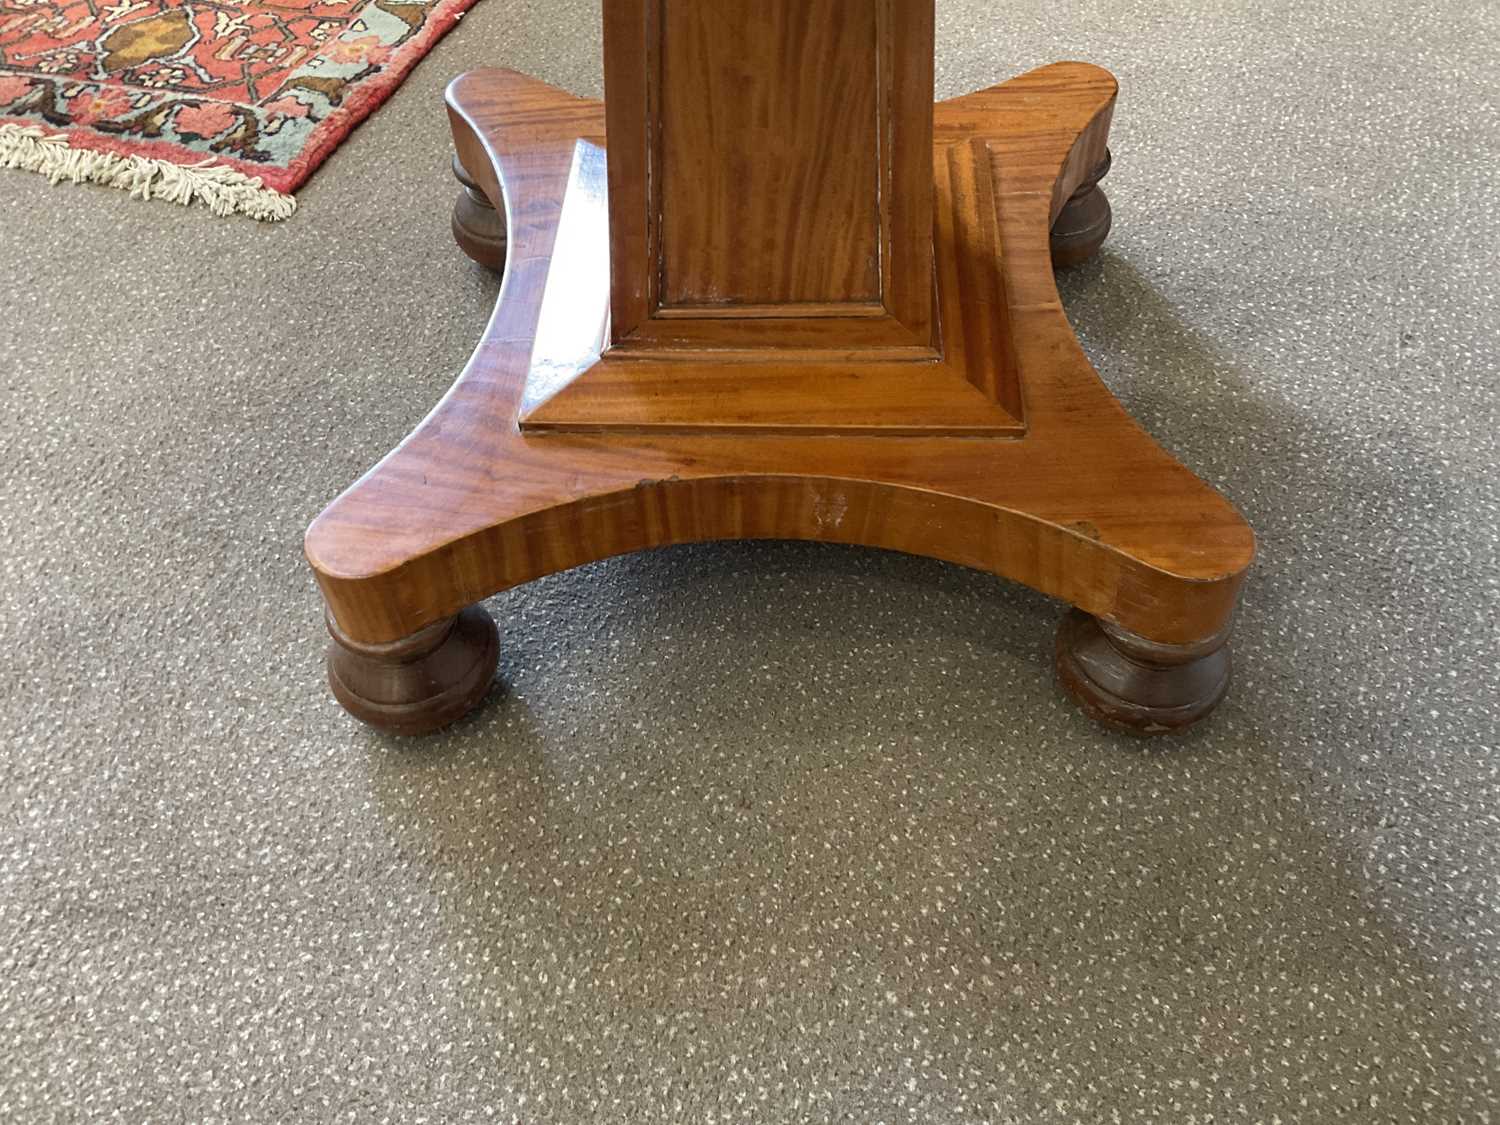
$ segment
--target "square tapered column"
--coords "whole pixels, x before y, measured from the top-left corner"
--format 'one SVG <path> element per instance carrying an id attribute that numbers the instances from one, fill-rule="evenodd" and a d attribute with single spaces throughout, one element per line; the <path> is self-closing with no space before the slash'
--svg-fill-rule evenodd
<path id="1" fill-rule="evenodd" d="M 611 276 L 611 345 L 618 347 L 717 347 L 735 344 L 785 344 L 789 336 L 811 347 L 933 346 L 932 0 L 612 0 L 606 5 L 605 52 Z"/>
<path id="2" fill-rule="evenodd" d="M 984 145 L 956 145 L 934 163 L 933 0 L 609 0 L 605 15 L 607 153 L 586 141 L 575 152 L 519 421 L 523 431 L 775 432 L 1020 436 L 1026 427 L 1013 359 L 1002 331 L 1008 315 L 998 274 L 992 160 Z"/>

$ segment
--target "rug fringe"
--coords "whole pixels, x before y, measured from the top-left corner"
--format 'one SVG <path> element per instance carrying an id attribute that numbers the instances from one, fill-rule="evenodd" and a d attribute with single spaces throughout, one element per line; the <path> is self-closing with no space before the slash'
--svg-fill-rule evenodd
<path id="1" fill-rule="evenodd" d="M 46 134 L 40 127 L 0 124 L 0 168 L 14 168 L 42 173 L 54 185 L 63 180 L 75 183 L 91 182 L 127 191 L 133 197 L 144 199 L 157 198 L 185 205 L 201 200 L 214 215 L 224 216 L 241 213 L 262 221 L 281 221 L 291 216 L 296 208 L 295 198 L 264 186 L 260 178 L 248 176 L 208 160 L 187 166 L 136 155 L 123 156 L 73 147 L 64 134 Z"/>

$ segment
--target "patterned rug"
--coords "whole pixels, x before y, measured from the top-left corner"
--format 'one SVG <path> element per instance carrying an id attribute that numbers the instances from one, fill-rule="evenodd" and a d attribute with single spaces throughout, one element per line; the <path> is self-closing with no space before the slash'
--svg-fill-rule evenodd
<path id="1" fill-rule="evenodd" d="M 292 194 L 360 121 L 386 99 L 419 60 L 475 0 L 0 0 L 0 166 L 40 171 L 54 181 L 106 183 L 141 197 L 204 203 L 217 214 L 243 213 L 265 220 L 284 219 L 296 209 Z"/>

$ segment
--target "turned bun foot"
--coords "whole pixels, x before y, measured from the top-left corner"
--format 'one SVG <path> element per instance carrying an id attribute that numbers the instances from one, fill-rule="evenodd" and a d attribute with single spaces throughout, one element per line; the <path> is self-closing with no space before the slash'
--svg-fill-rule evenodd
<path id="1" fill-rule="evenodd" d="M 451 223 L 453 236 L 460 249 L 472 260 L 481 265 L 496 271 L 503 270 L 507 248 L 507 235 L 504 215 L 493 207 L 483 191 L 472 178 L 455 155 L 452 161 L 453 174 L 464 187 L 454 206 Z"/>
<path id="2" fill-rule="evenodd" d="M 1092 718 L 1126 732 L 1142 736 L 1179 732 L 1209 714 L 1225 695 L 1231 677 L 1227 630 L 1195 645 L 1167 645 L 1151 641 L 1074 609 L 1060 625 L 1056 645 L 1057 670 L 1063 686 Z"/>
<path id="3" fill-rule="evenodd" d="M 1051 257 L 1054 268 L 1064 268 L 1081 263 L 1095 254 L 1108 236 L 1112 223 L 1111 207 L 1099 183 L 1108 171 L 1112 160 L 1107 151 L 1105 159 L 1078 188 L 1064 206 L 1050 232 Z"/>
<path id="4" fill-rule="evenodd" d="M 385 644 L 366 645 L 348 639 L 329 615 L 325 620 L 332 640 L 327 653 L 328 682 L 339 703 L 356 718 L 382 731 L 402 736 L 431 733 L 457 720 L 478 704 L 488 692 L 498 661 L 498 633 L 493 619 L 481 608 L 472 605 L 455 616 L 433 624 L 405 638 Z"/>

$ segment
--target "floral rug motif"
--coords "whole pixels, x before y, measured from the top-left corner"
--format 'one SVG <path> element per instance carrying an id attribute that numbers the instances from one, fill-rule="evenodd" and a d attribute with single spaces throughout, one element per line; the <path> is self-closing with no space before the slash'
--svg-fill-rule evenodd
<path id="1" fill-rule="evenodd" d="M 290 196 L 360 121 L 382 103 L 474 0 L 0 0 L 0 167 L 30 168 L 58 179 L 109 183 L 141 195 L 207 203 L 218 213 L 244 212 L 265 219 L 285 218 L 296 206 Z"/>

